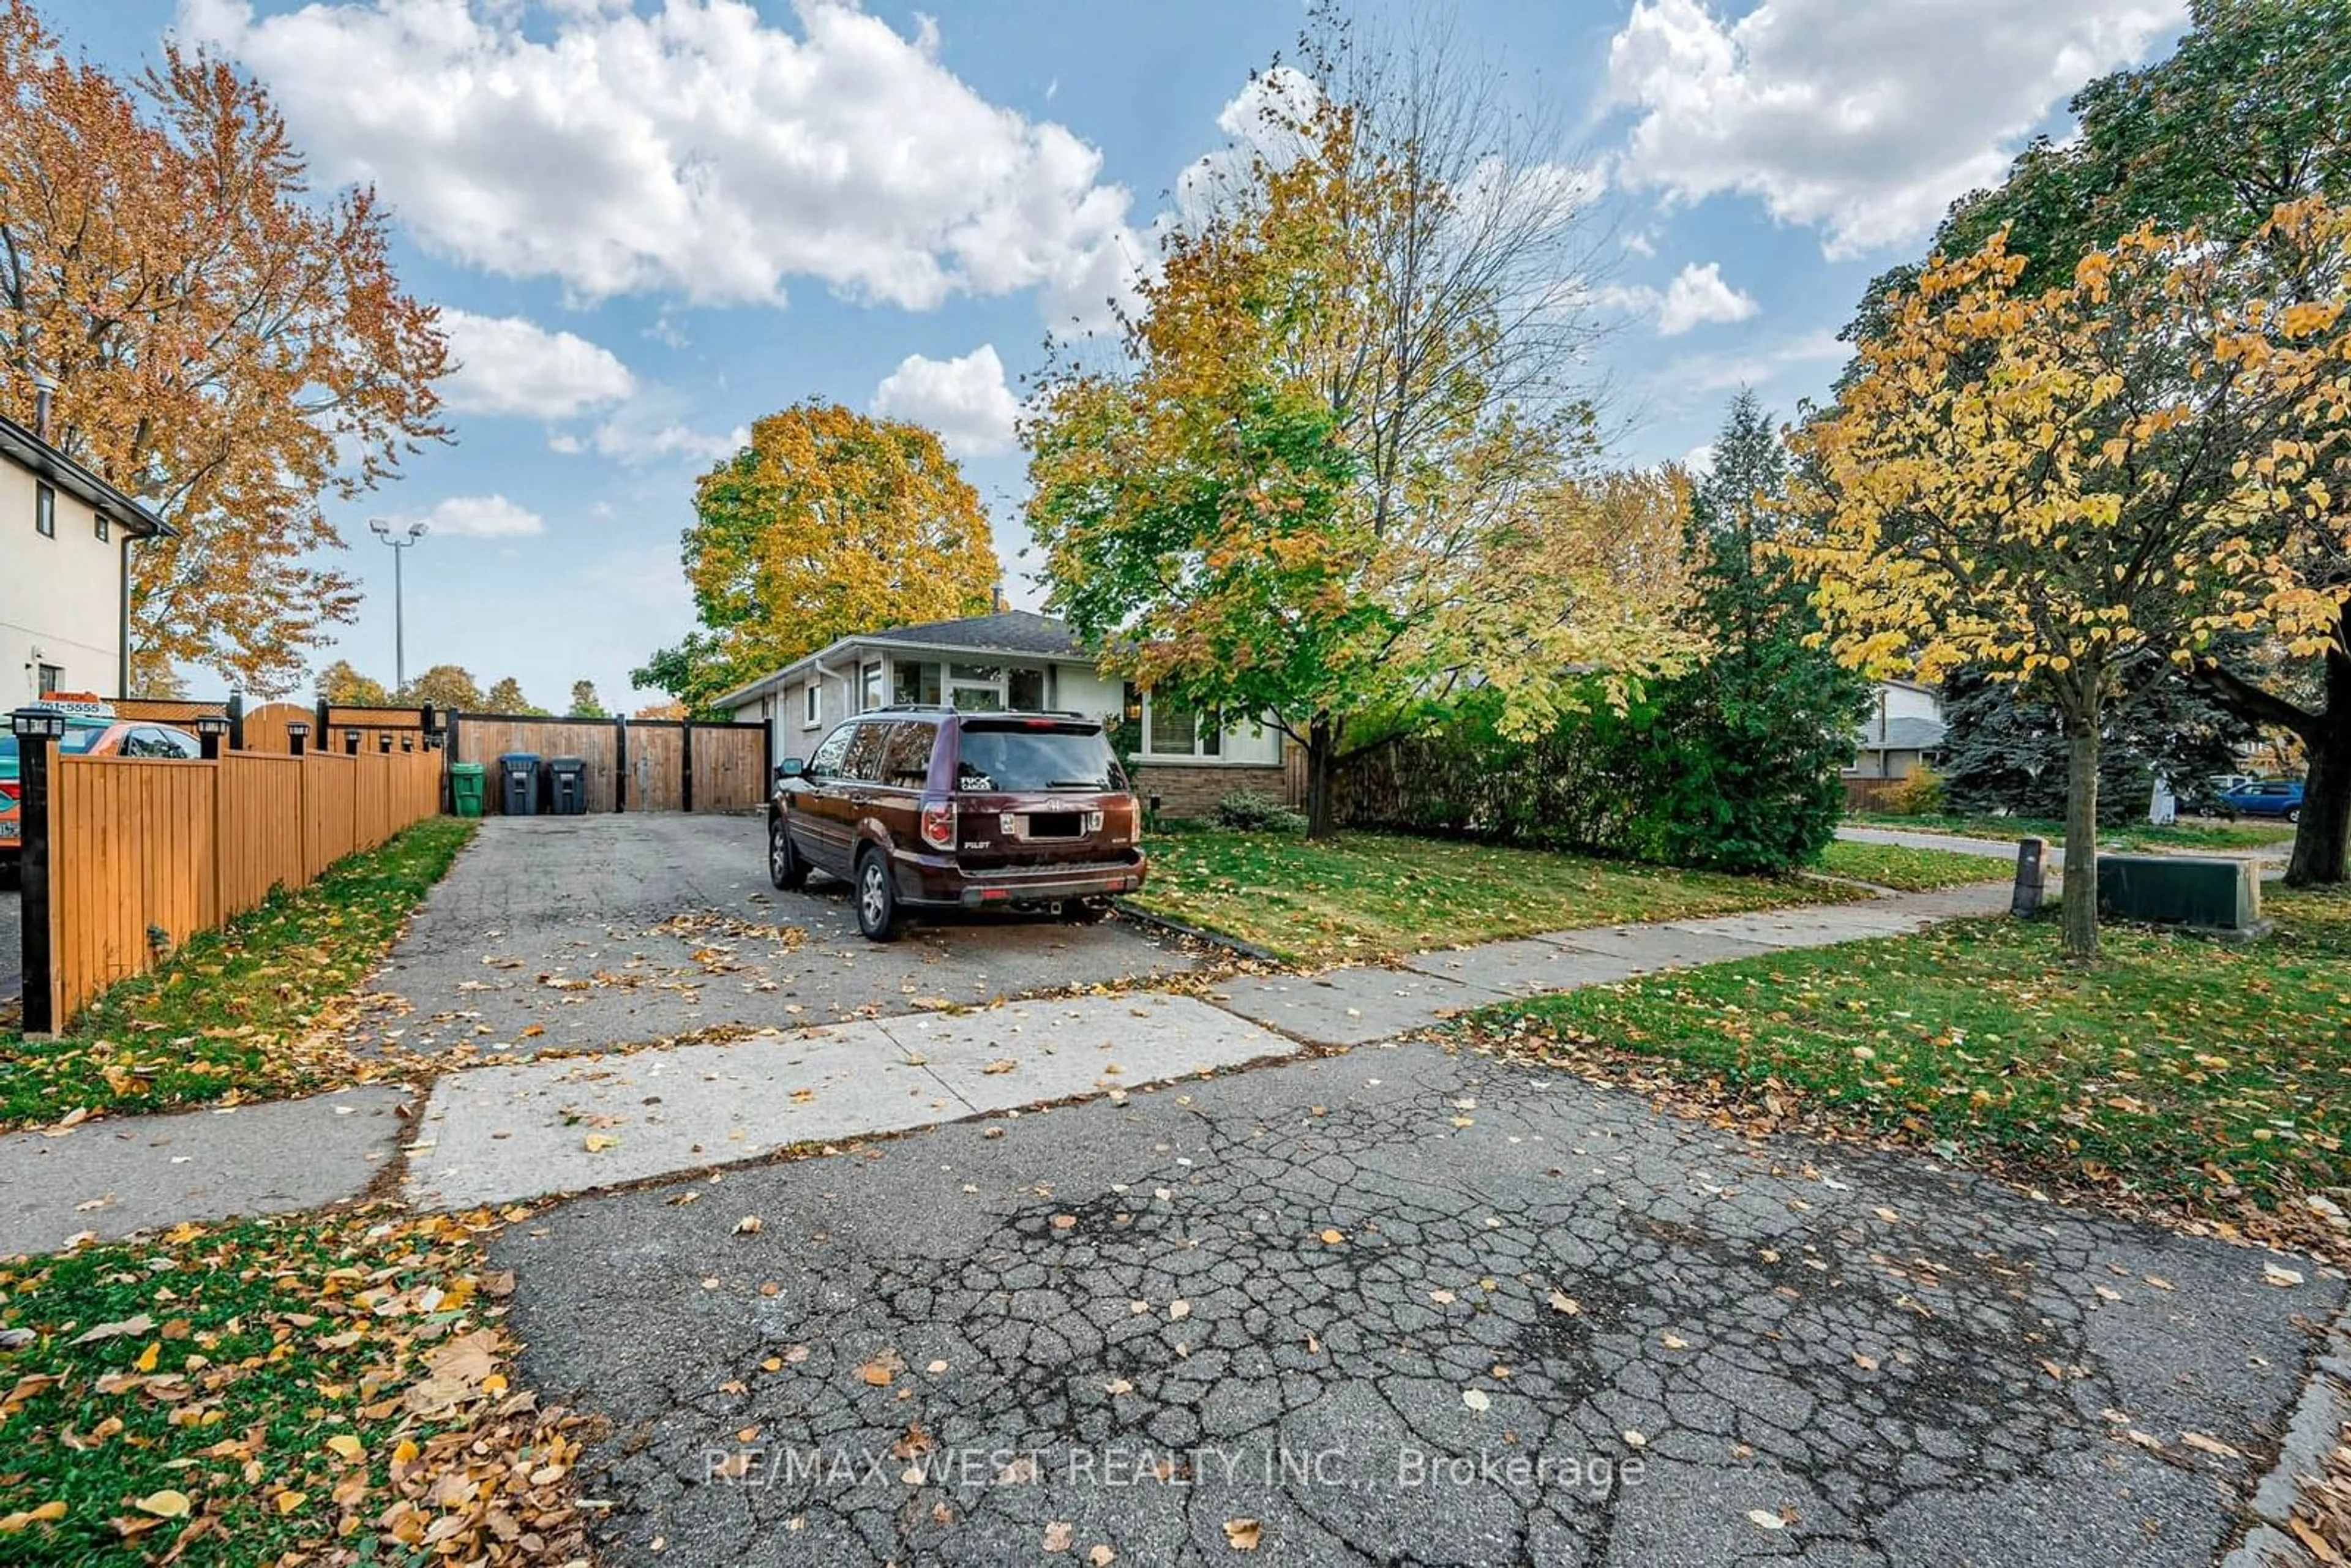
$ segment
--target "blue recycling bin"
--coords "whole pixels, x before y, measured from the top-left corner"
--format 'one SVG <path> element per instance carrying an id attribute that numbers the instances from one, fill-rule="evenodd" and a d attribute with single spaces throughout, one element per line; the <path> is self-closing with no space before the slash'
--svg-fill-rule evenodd
<path id="1" fill-rule="evenodd" d="M 499 795 L 502 813 L 511 816 L 538 815 L 539 756 L 532 752 L 502 753 L 498 758 Z"/>

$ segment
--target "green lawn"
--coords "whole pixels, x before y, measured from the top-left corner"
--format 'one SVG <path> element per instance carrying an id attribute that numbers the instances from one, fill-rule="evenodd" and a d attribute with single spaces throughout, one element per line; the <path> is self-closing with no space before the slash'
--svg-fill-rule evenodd
<path id="1" fill-rule="evenodd" d="M 2247 821 L 2235 822 L 2206 821 L 2181 822 L 2161 828 L 2145 823 L 2102 830 L 2099 838 L 2102 848 L 2125 852 L 2168 849 L 2241 851 L 2292 843 L 2296 830 L 2289 824 Z M 1926 833 L 1937 832 L 2011 841 L 2036 835 L 2061 846 L 2064 836 L 2063 822 L 2031 818 L 1938 814 L 1906 816 L 1883 813 L 1855 813 L 1846 820 L 1857 825 Z"/>
<path id="2" fill-rule="evenodd" d="M 0 1030 L 0 1128 L 55 1123 L 73 1112 L 138 1112 L 225 1101 L 282 1097 L 350 1082 L 357 1065 L 332 1042 L 307 1038 L 324 1008 L 361 981 L 388 949 L 409 915 L 472 836 L 475 823 L 451 819 L 422 821 L 375 850 L 347 857 L 306 890 L 278 893 L 222 931 L 196 936 L 158 970 L 111 988 L 81 1013 L 67 1034 L 56 1040 L 28 1040 L 14 1030 Z"/>
<path id="3" fill-rule="evenodd" d="M 501 1530 L 549 1528 L 549 1563 L 579 1548 L 579 1513 L 564 1518 L 575 1438 L 510 1390 L 512 1343 L 501 1325 L 513 1280 L 485 1270 L 480 1239 L 496 1222 L 490 1216 L 419 1218 L 386 1211 L 174 1228 L 159 1238 L 0 1266 L 0 1562 L 80 1568 L 171 1562 L 225 1568 L 283 1561 L 483 1562 Z M 440 1548 L 410 1551 L 431 1533 Z"/>
<path id="4" fill-rule="evenodd" d="M 1936 849 L 1913 849 L 1901 846 L 1834 841 L 1825 849 L 1816 869 L 1823 873 L 1904 891 L 1924 891 L 2011 878 L 2013 869 L 2008 862 L 1985 856 Z"/>
<path id="5" fill-rule="evenodd" d="M 2272 939 L 2244 946 L 2126 926 L 2106 931 L 2105 961 L 2085 970 L 2062 961 L 2054 922 L 1969 921 L 1908 937 L 1783 953 L 1499 1008 L 1479 1015 L 1471 1028 L 1506 1054 L 1574 1062 L 1607 1075 L 1664 1076 L 1750 1106 L 1784 1107 L 1863 1131 L 1952 1145 L 1960 1155 L 2053 1180 L 2116 1186 L 2214 1212 L 2247 1197 L 2265 1207 L 2351 1177 L 2341 1146 L 2351 1124 L 2351 894 L 2278 894 L 2265 903 L 2279 929 Z"/>
<path id="6" fill-rule="evenodd" d="M 1364 959 L 1582 925 L 1681 918 L 1798 903 L 1841 901 L 1855 891 L 1807 879 L 1764 879 L 1692 872 L 1459 841 L 1351 831 L 1322 844 L 1294 835 L 1203 830 L 1157 834 L 1145 842 L 1153 865 L 1145 890 L 1129 901 L 1146 910 L 1242 939 L 1295 962 L 1320 963 Z"/>

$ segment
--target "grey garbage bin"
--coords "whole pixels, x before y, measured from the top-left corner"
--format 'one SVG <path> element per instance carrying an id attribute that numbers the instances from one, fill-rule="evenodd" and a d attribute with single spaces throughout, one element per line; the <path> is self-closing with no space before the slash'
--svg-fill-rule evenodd
<path id="1" fill-rule="evenodd" d="M 517 751 L 499 756 L 497 771 L 500 809 L 505 815 L 517 816 L 538 814 L 539 755 Z"/>
<path id="2" fill-rule="evenodd" d="M 549 813 L 557 815 L 579 815 L 586 813 L 585 783 L 586 759 L 577 757 L 557 757 L 548 759 L 546 766 L 549 777 Z"/>

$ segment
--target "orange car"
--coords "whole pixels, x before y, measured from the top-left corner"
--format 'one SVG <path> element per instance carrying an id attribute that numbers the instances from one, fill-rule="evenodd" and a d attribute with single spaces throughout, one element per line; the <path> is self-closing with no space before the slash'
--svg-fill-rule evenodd
<path id="1" fill-rule="evenodd" d="M 66 732 L 57 747 L 63 754 L 89 756 L 119 756 L 169 759 L 193 759 L 202 757 L 201 742 L 193 735 L 171 726 L 80 714 L 68 714 Z M 0 880 L 15 881 L 21 849 L 21 790 L 19 741 L 14 734 L 0 729 Z"/>

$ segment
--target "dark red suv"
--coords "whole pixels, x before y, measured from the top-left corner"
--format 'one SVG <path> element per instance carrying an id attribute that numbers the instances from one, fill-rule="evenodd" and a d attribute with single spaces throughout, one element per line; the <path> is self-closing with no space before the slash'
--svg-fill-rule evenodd
<path id="1" fill-rule="evenodd" d="M 1143 886 L 1147 862 L 1139 846 L 1140 810 L 1101 723 L 1068 714 L 967 713 L 944 707 L 899 706 L 867 712 L 833 729 L 810 758 L 781 763 L 769 811 L 769 873 L 777 888 L 797 889 L 813 869 L 851 882 L 860 932 L 876 942 L 893 939 L 908 907 L 1055 909 L 1069 920 L 1090 922 L 1103 917 L 1113 896 Z"/>

